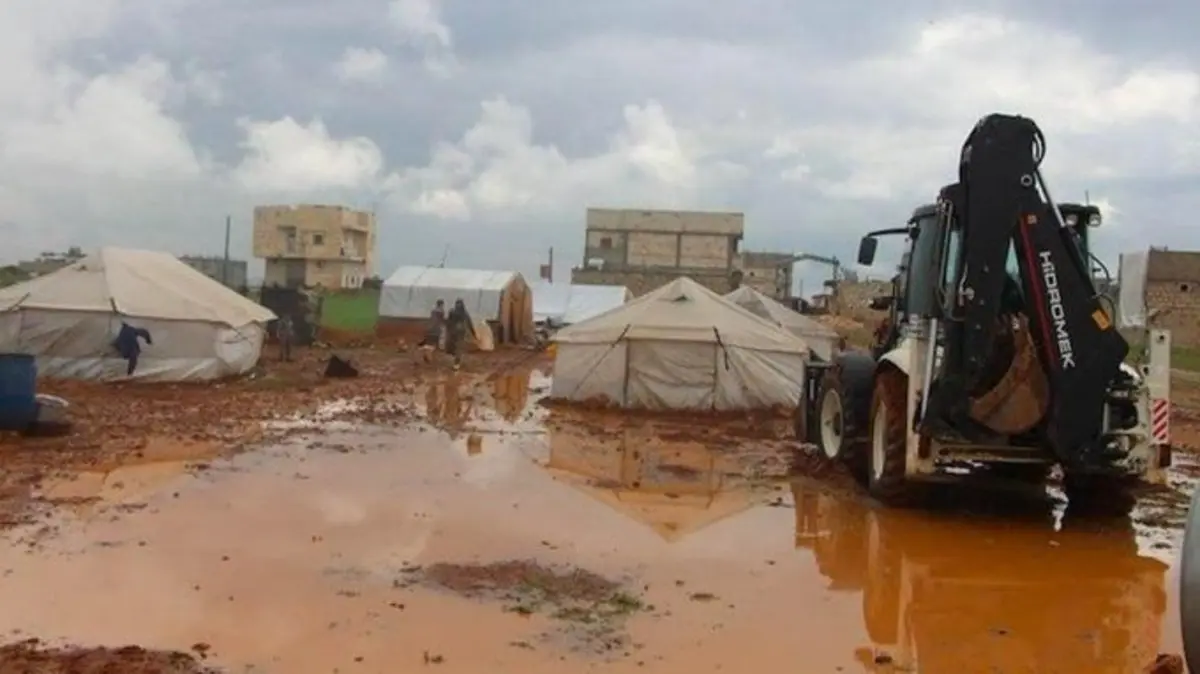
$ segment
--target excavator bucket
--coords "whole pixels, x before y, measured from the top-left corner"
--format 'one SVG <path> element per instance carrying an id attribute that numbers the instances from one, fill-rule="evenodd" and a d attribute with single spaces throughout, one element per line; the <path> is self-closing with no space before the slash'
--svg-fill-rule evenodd
<path id="1" fill-rule="evenodd" d="M 998 433 L 1012 435 L 1023 433 L 1032 429 L 1043 419 L 1049 408 L 1050 394 L 1049 382 L 1038 360 L 1035 344 L 1028 328 L 1028 320 L 1021 317 L 1008 323 L 998 335 L 998 339 L 1011 339 L 1013 356 L 1007 369 L 996 384 L 983 394 L 971 398 L 968 411 L 972 419 Z"/>

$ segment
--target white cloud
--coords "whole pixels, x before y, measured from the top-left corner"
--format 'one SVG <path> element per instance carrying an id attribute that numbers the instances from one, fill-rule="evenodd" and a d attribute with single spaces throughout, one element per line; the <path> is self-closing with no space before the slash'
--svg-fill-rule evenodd
<path id="1" fill-rule="evenodd" d="M 624 127 L 611 138 L 606 151 L 588 156 L 570 157 L 554 146 L 533 141 L 533 118 L 528 110 L 499 97 L 482 103 L 480 120 L 456 142 L 436 145 L 428 165 L 400 172 L 391 182 L 394 200 L 409 211 L 451 219 L 519 213 L 528 218 L 551 214 L 576 216 L 589 204 L 653 204 L 660 207 L 693 206 L 716 180 L 736 179 L 745 175 L 743 167 L 707 154 L 701 143 L 687 132 L 675 127 L 663 107 L 654 101 L 624 107 Z"/>
<path id="2" fill-rule="evenodd" d="M 374 48 L 347 47 L 335 67 L 335 71 L 340 80 L 347 82 L 379 83 L 388 70 L 388 57 L 381 50 Z"/>
<path id="3" fill-rule="evenodd" d="M 453 49 L 453 39 L 451 31 L 441 18 L 440 0 L 391 0 L 389 7 L 389 18 L 397 30 L 401 41 L 419 50 L 422 54 L 425 66 L 432 72 L 439 75 L 448 75 L 458 66 Z"/>
<path id="4" fill-rule="evenodd" d="M 1134 67 L 1090 47 L 1072 34 L 996 17 L 968 14 L 921 27 L 901 51 L 865 58 L 817 78 L 817 85 L 828 94 L 858 105 L 860 121 L 810 125 L 775 137 L 764 154 L 774 160 L 805 157 L 803 165 L 813 168 L 808 180 L 833 198 L 860 199 L 910 198 L 921 193 L 929 199 L 940 185 L 953 180 L 954 159 L 974 120 L 990 112 L 1018 113 L 1034 118 L 1048 135 L 1047 173 L 1066 172 L 1072 181 L 1162 174 L 1165 167 L 1190 168 L 1182 150 L 1200 135 L 1200 72 L 1154 64 Z M 786 164 L 778 170 L 783 175 L 797 167 Z M 1171 142 L 1163 142 L 1166 128 L 1172 129 Z"/>
<path id="5" fill-rule="evenodd" d="M 217 106 L 223 103 L 225 98 L 224 84 L 225 76 L 223 72 L 204 70 L 194 62 L 189 62 L 184 69 L 185 85 L 189 94 L 208 106 Z"/>
<path id="6" fill-rule="evenodd" d="M 231 175 L 238 184 L 249 191 L 300 193 L 333 189 L 374 190 L 384 167 L 383 153 L 373 141 L 365 137 L 333 138 L 322 121 L 316 119 L 303 126 L 290 116 L 273 122 L 241 120 L 239 124 L 246 134 L 241 145 L 246 155 Z"/>
<path id="7" fill-rule="evenodd" d="M 151 57 L 144 57 L 118 71 L 101 74 L 89 80 L 76 72 L 60 69 L 53 72 L 32 73 L 39 82 L 38 93 L 44 98 L 39 105 L 5 106 L 10 111 L 0 128 L 0 157 L 7 166 L 24 165 L 27 169 L 41 167 L 129 179 L 198 175 L 202 170 L 202 165 L 181 123 L 164 110 L 171 100 L 185 93 L 185 87 L 175 80 L 167 64 Z"/>

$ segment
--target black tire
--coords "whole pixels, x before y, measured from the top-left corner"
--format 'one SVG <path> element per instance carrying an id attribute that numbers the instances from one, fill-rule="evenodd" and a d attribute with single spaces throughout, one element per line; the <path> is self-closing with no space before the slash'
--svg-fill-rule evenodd
<path id="1" fill-rule="evenodd" d="M 1136 497 L 1132 491 L 1137 479 L 1126 476 L 1066 473 L 1063 478 L 1063 489 L 1068 501 L 1067 508 L 1069 515 L 1076 516 L 1123 517 L 1129 515 L 1136 503 Z"/>
<path id="2" fill-rule="evenodd" d="M 855 395 L 854 387 L 847 386 L 845 380 L 837 369 L 830 369 L 825 373 L 820 382 L 810 430 L 814 442 L 826 459 L 841 463 L 857 474 L 864 470 L 867 445 L 866 417 L 856 411 L 866 406 Z M 832 418 L 826 418 L 833 408 L 837 408 Z"/>
<path id="3" fill-rule="evenodd" d="M 907 430 L 907 378 L 895 369 L 885 369 L 877 375 L 872 401 L 869 427 L 867 487 L 871 496 L 886 504 L 897 504 L 903 501 L 908 489 L 905 473 Z"/>

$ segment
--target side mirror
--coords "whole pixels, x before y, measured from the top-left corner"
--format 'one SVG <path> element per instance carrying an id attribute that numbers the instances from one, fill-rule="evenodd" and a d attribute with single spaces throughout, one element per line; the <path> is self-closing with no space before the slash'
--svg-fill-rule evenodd
<path id="1" fill-rule="evenodd" d="M 869 266 L 873 264 L 877 250 L 878 245 L 878 241 L 875 237 L 867 236 L 862 238 L 858 251 L 857 258 L 857 263 L 864 266 Z"/>
<path id="2" fill-rule="evenodd" d="M 894 298 L 890 296 L 878 296 L 871 299 L 869 305 L 870 309 L 875 310 L 885 310 L 890 309 Z"/>

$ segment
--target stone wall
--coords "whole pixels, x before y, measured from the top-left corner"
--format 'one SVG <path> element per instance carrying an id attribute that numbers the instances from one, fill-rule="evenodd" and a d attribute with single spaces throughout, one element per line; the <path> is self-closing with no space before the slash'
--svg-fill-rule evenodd
<path id="1" fill-rule="evenodd" d="M 1193 347 L 1200 346 L 1200 283 L 1170 281 L 1161 282 L 1148 282 L 1146 286 L 1146 306 L 1148 312 L 1158 311 L 1157 315 L 1151 322 L 1154 327 L 1172 330 L 1173 345 Z"/>
<path id="2" fill-rule="evenodd" d="M 873 298 L 891 294 L 891 281 L 873 280 L 854 282 L 843 282 L 839 284 L 836 303 L 831 307 L 832 313 L 854 315 L 869 310 L 869 303 Z"/>

